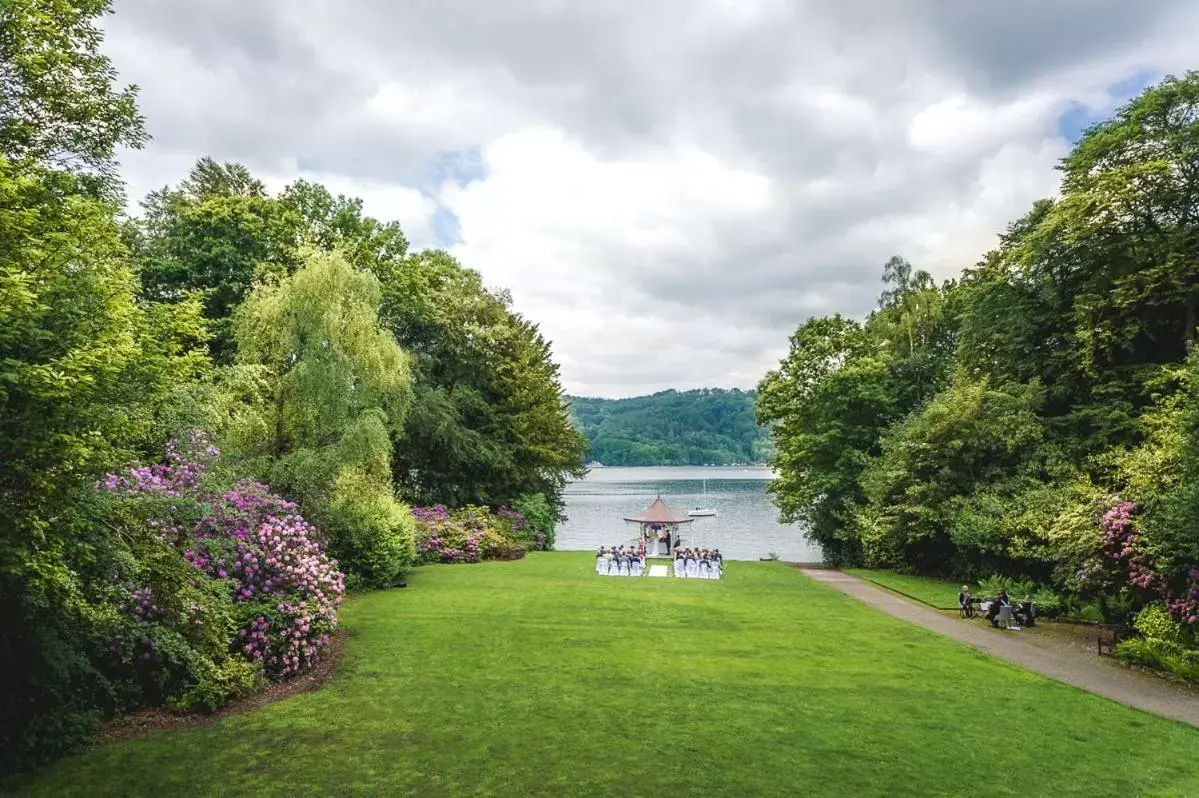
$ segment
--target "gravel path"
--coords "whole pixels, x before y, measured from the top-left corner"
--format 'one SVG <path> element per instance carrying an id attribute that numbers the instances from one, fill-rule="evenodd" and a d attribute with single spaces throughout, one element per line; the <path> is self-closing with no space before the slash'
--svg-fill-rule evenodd
<path id="1" fill-rule="evenodd" d="M 1121 667 L 1104 658 L 1078 651 L 1045 649 L 1020 639 L 1019 633 L 995 630 L 979 622 L 967 622 L 908 600 L 894 593 L 839 571 L 818 569 L 797 568 L 802 574 L 824 583 L 893 616 L 962 642 L 1040 674 L 1132 707 L 1199 727 L 1199 693 L 1148 674 Z"/>

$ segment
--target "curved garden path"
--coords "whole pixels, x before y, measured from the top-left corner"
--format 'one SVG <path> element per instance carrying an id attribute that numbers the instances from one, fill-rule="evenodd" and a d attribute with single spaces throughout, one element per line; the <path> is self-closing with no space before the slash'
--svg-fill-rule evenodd
<path id="1" fill-rule="evenodd" d="M 1075 650 L 1055 650 L 1033 644 L 1019 637 L 1019 633 L 996 630 L 977 622 L 965 622 L 953 615 L 942 613 L 840 571 L 798 567 L 801 573 L 898 618 L 959 641 L 1040 674 L 1132 707 L 1199 727 L 1199 692 L 1148 674 L 1122 667 L 1105 658 Z"/>

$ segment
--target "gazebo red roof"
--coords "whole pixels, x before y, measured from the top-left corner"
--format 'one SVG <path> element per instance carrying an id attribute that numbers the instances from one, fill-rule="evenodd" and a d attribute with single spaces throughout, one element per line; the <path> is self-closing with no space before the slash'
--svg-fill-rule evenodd
<path id="1" fill-rule="evenodd" d="M 694 522 L 693 518 L 683 514 L 677 513 L 667 506 L 660 496 L 643 511 L 639 515 L 623 518 L 627 521 L 640 523 L 674 524 Z"/>

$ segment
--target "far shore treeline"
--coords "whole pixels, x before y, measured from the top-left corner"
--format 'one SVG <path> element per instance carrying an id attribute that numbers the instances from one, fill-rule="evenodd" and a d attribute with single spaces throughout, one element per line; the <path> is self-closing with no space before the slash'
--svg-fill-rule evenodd
<path id="1" fill-rule="evenodd" d="M 619 399 L 568 397 L 572 418 L 589 444 L 588 460 L 607 466 L 637 466 L 726 465 L 766 462 L 773 451 L 768 428 L 758 426 L 755 416 L 756 391 L 712 389 L 698 389 L 686 391 L 666 390 L 651 395 Z"/>
<path id="2" fill-rule="evenodd" d="M 479 274 L 440 251 L 411 251 L 399 225 L 365 216 L 361 203 L 301 179 L 274 195 L 242 165 L 201 158 L 181 181 L 144 197 L 136 218 L 127 218 L 115 152 L 147 142 L 133 89 L 114 86 L 115 70 L 98 51 L 107 3 L 18 2 L 0 8 L 0 508 L 0 673 L 0 773 L 44 760 L 81 743 L 103 718 L 149 705 L 209 712 L 271 680 L 306 671 L 328 651 L 343 590 L 388 586 L 416 562 L 468 562 L 551 546 L 565 481 L 582 473 L 585 442 L 570 422 L 552 355 L 536 324 L 513 311 L 506 292 L 485 288 Z"/>
<path id="3" fill-rule="evenodd" d="M 1039 594 L 1044 608 L 1071 608 L 1092 619 L 1135 624 L 1142 637 L 1121 645 L 1124 656 L 1199 681 L 1199 350 L 1199 71 L 1151 86 L 1109 120 L 1088 129 L 1061 163 L 1060 197 L 1038 201 L 1000 235 L 998 246 L 956 279 L 940 283 L 897 256 L 885 265 L 878 308 L 864 323 L 838 315 L 806 320 L 791 337 L 790 353 L 760 384 L 759 418 L 774 427 L 777 478 L 770 488 L 785 521 L 802 521 L 833 563 L 883 567 L 959 579 L 994 576 Z"/>

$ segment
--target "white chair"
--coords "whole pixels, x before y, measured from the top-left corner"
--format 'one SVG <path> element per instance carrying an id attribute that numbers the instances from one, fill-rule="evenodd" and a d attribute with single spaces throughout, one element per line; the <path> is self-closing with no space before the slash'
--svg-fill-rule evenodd
<path id="1" fill-rule="evenodd" d="M 719 580 L 722 575 L 722 564 L 718 561 L 712 563 L 712 570 L 710 578 Z"/>
<path id="2" fill-rule="evenodd" d="M 644 568 L 644 562 L 638 558 L 634 558 L 631 564 L 630 571 L 630 576 L 641 576 Z"/>
<path id="3" fill-rule="evenodd" d="M 684 578 L 686 575 L 685 562 L 681 559 L 676 559 L 674 562 L 674 576 L 680 578 Z"/>
<path id="4" fill-rule="evenodd" d="M 688 560 L 686 563 L 686 573 L 688 578 L 699 578 L 699 571 L 697 562 L 694 560 Z"/>
<path id="5" fill-rule="evenodd" d="M 630 576 L 630 562 L 628 558 L 622 558 L 620 561 L 618 574 L 622 576 Z"/>
<path id="6" fill-rule="evenodd" d="M 1003 628 L 1007 628 L 1011 625 L 1012 617 L 1012 608 L 1009 606 L 1001 606 L 995 620 L 999 626 Z"/>

